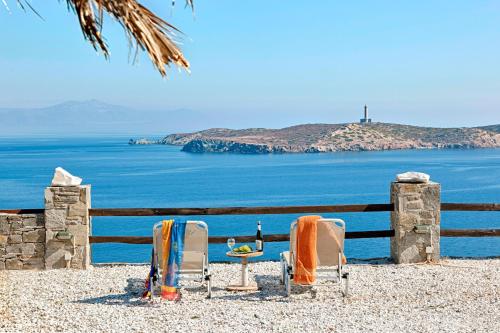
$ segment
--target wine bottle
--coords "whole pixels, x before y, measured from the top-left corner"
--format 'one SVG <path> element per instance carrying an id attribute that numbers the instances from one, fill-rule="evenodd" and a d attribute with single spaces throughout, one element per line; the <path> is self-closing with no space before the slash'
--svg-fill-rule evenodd
<path id="1" fill-rule="evenodd" d="M 262 252 L 264 243 L 262 233 L 261 227 L 261 223 L 259 220 L 257 224 L 256 242 L 256 251 Z"/>

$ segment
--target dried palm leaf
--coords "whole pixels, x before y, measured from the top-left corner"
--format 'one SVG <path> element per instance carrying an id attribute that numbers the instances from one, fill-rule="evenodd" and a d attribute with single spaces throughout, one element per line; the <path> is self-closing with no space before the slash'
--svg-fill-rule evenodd
<path id="1" fill-rule="evenodd" d="M 135 42 L 136 46 L 147 52 L 151 60 L 162 76 L 166 75 L 166 67 L 172 63 L 189 71 L 189 63 L 185 58 L 178 46 L 177 35 L 180 31 L 172 25 L 162 19 L 140 4 L 135 0 L 66 0 L 68 7 L 72 9 L 78 17 L 84 37 L 91 43 L 96 50 L 101 50 L 106 58 L 109 56 L 109 50 L 101 34 L 103 23 L 103 13 L 106 12 L 121 24 L 131 42 Z M 29 4 L 29 0 L 17 0 L 18 4 L 23 8 L 23 2 L 36 12 Z M 186 0 L 186 6 L 193 8 L 193 0 Z"/>

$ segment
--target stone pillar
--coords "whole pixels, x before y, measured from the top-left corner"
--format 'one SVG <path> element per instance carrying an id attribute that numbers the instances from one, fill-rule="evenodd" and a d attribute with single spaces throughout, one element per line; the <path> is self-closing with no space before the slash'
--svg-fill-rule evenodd
<path id="1" fill-rule="evenodd" d="M 391 202 L 394 206 L 394 211 L 391 212 L 391 227 L 395 232 L 395 236 L 391 238 L 391 256 L 395 263 L 399 264 L 404 263 L 409 263 L 426 262 L 428 258 L 433 261 L 438 261 L 440 258 L 440 184 L 432 182 L 424 183 L 403 183 L 393 182 L 391 185 Z"/>
<path id="2" fill-rule="evenodd" d="M 90 185 L 83 186 L 49 187 L 45 188 L 45 216 L 46 238 L 45 265 L 46 269 L 61 268 L 71 267 L 77 269 L 87 269 L 90 265 L 90 249 L 89 236 L 91 232 L 91 221 L 87 210 L 91 207 Z"/>

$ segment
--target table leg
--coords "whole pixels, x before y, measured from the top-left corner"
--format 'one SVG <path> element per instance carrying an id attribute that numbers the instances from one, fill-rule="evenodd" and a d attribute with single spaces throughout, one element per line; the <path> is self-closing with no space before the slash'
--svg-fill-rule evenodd
<path id="1" fill-rule="evenodd" d="M 229 285 L 225 288 L 228 290 L 235 291 L 253 291 L 258 290 L 258 287 L 256 283 L 250 283 L 249 280 L 249 276 L 248 259 L 245 257 L 241 257 L 241 280 L 240 284 L 236 285 Z"/>
<path id="2" fill-rule="evenodd" d="M 241 260 L 242 266 L 242 270 L 241 283 L 243 287 L 247 287 L 248 285 L 248 262 L 247 258 L 242 258 L 242 262 Z"/>

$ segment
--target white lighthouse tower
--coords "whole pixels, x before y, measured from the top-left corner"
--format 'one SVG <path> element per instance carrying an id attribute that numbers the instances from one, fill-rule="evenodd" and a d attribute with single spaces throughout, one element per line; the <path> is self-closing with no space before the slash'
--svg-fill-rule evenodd
<path id="1" fill-rule="evenodd" d="M 371 123 L 371 118 L 368 118 L 368 108 L 366 104 L 364 107 L 364 118 L 360 119 L 360 124 L 366 124 Z"/>

